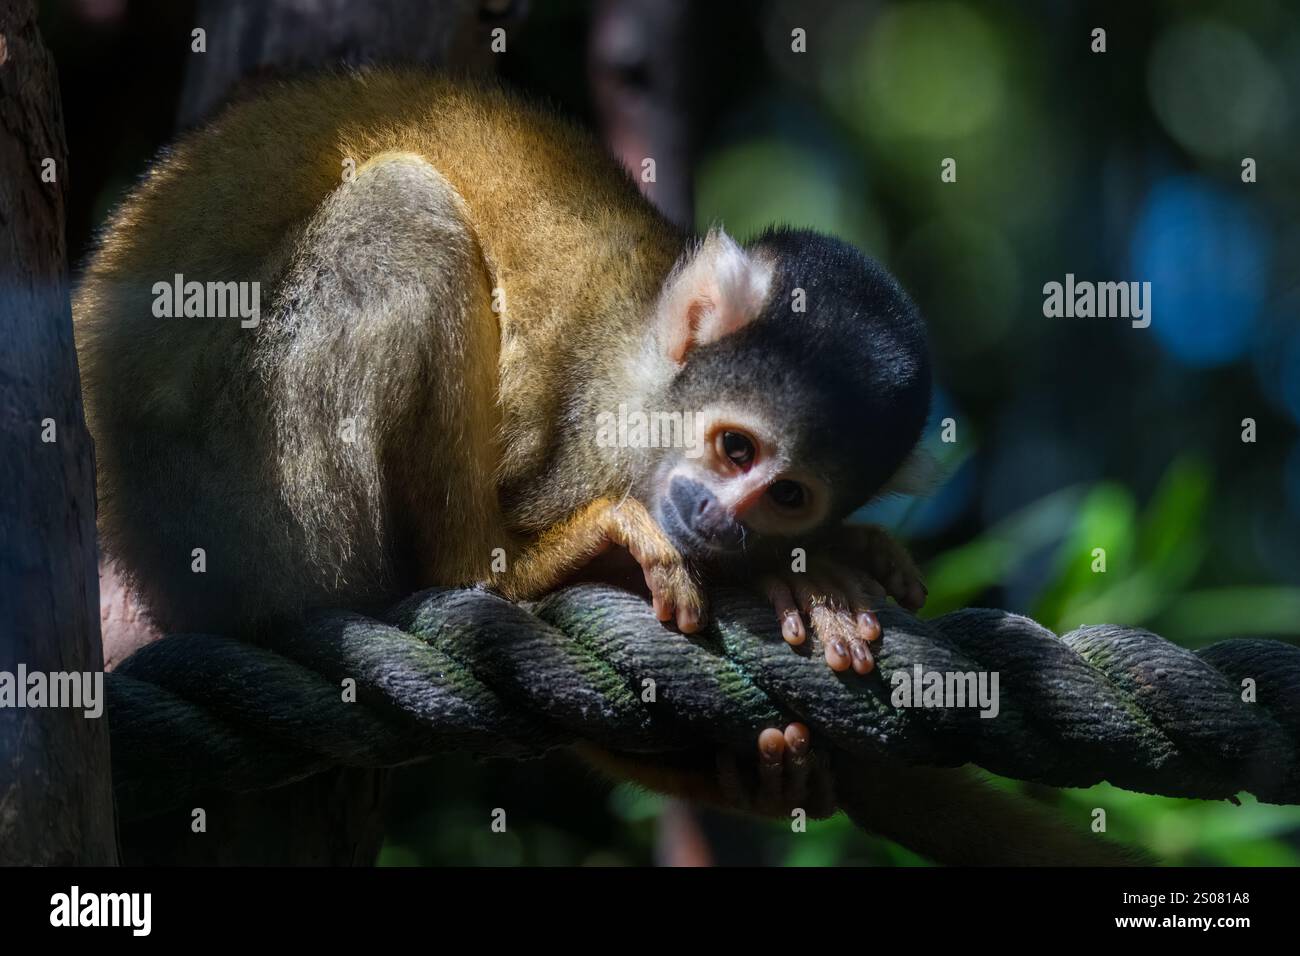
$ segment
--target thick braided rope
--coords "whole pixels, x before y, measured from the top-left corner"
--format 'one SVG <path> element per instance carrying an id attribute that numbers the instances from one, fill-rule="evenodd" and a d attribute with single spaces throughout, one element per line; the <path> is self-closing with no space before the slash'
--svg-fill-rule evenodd
<path id="1" fill-rule="evenodd" d="M 523 757 L 584 740 L 624 752 L 661 753 L 705 743 L 752 753 L 759 730 L 797 718 L 808 724 L 819 747 L 834 747 L 837 761 L 888 756 L 925 766 L 974 764 L 1000 774 L 1055 786 L 1085 787 L 1104 780 L 1131 790 L 1218 799 L 1246 789 L 1265 802 L 1300 803 L 1300 648 L 1269 640 L 1231 640 L 1193 653 L 1140 628 L 1086 626 L 1059 638 L 1032 620 L 1005 611 L 969 609 L 924 622 L 894 607 L 880 611 L 884 634 L 875 675 L 837 677 L 814 654 L 797 655 L 781 640 L 769 607 L 741 592 L 719 592 L 713 600 L 714 626 L 690 640 L 661 626 L 640 598 L 615 588 L 585 584 L 555 594 L 526 610 L 484 591 L 428 591 L 406 600 L 382 620 L 333 612 L 259 646 L 207 635 L 174 635 L 143 648 L 110 675 L 107 692 L 119 810 L 128 817 L 157 812 L 209 789 L 252 791 L 281 785 L 333 766 L 393 766 L 450 750 Z M 896 708 L 890 704 L 892 674 L 915 667 L 941 672 L 998 672 L 1000 713 L 983 719 L 976 708 Z M 1242 699 L 1246 678 L 1255 681 L 1255 701 Z M 355 703 L 343 700 L 347 679 L 355 680 Z"/>

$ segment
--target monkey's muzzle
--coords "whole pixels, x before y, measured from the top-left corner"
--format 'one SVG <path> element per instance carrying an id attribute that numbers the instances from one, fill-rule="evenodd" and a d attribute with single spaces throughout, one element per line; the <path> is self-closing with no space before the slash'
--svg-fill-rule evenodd
<path id="1" fill-rule="evenodd" d="M 687 555 L 706 556 L 739 551 L 745 537 L 745 528 L 704 484 L 682 476 L 675 476 L 670 484 L 668 495 L 660 503 L 658 518 L 662 527 L 680 551 Z"/>

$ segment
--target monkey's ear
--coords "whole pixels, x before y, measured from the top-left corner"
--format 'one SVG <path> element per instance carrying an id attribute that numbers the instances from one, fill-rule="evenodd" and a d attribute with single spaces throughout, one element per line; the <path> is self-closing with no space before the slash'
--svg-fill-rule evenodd
<path id="1" fill-rule="evenodd" d="M 666 280 L 658 302 L 656 319 L 667 354 L 676 363 L 681 364 L 695 347 L 717 341 L 745 326 L 759 314 L 769 294 L 773 272 L 772 262 L 747 251 L 719 228 L 710 231 L 696 249 L 685 252 Z"/>

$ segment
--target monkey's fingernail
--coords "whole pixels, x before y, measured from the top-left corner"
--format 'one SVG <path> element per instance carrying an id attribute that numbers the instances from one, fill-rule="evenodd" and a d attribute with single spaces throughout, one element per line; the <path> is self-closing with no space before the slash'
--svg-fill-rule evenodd
<path id="1" fill-rule="evenodd" d="M 784 737 L 787 745 L 792 754 L 797 757 L 803 757 L 809 752 L 811 745 L 810 735 L 806 726 L 799 723 L 792 723 L 785 728 Z"/>
<path id="2" fill-rule="evenodd" d="M 842 640 L 825 645 L 825 658 L 830 669 L 837 673 L 847 670 L 852 666 L 852 661 Z"/>
<path id="3" fill-rule="evenodd" d="M 785 735 L 777 728 L 767 728 L 760 733 L 758 740 L 758 746 L 761 759 L 767 764 L 779 764 L 786 745 Z"/>
<path id="4" fill-rule="evenodd" d="M 699 612 L 691 609 L 680 609 L 677 616 L 679 629 L 684 633 L 693 633 L 699 629 L 700 625 L 700 617 Z"/>
<path id="5" fill-rule="evenodd" d="M 864 660 L 870 656 L 865 643 L 859 641 L 852 644 L 852 655 L 855 660 Z"/>
<path id="6" fill-rule="evenodd" d="M 859 630 L 864 639 L 868 641 L 873 641 L 879 639 L 881 635 L 881 629 L 877 618 L 871 611 L 867 610 L 860 613 L 857 621 Z"/>
<path id="7" fill-rule="evenodd" d="M 805 636 L 796 612 L 789 612 L 784 617 L 781 627 L 782 635 L 785 641 L 793 646 L 801 645 L 805 640 Z"/>

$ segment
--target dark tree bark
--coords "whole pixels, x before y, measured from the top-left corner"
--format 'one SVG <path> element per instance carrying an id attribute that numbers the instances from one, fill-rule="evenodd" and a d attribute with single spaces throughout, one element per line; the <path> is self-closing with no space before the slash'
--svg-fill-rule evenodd
<path id="1" fill-rule="evenodd" d="M 33 0 L 0 0 L 0 342 L 0 633 L 0 671 L 75 672 L 102 671 L 99 623 L 93 455 L 83 416 L 72 330 L 64 227 L 67 180 L 66 145 L 54 63 L 39 37 Z M 86 718 L 83 708 L 0 708 L 0 864 L 113 864 L 116 856 L 107 720 Z M 48 160 L 53 160 L 54 183 L 42 180 Z"/>
<path id="2" fill-rule="evenodd" d="M 206 30 L 206 53 L 194 53 L 185 80 L 179 119 L 181 129 L 199 124 L 228 99 L 256 86 L 259 79 L 342 65 L 415 64 L 471 70 L 491 68 L 490 30 L 515 25 L 526 7 L 522 0 L 367 0 L 200 0 L 195 26 Z M 206 815 L 207 833 L 192 832 L 192 809 L 123 827 L 123 853 L 127 863 L 355 865 L 373 864 L 381 847 L 388 772 L 342 768 L 263 794 L 213 794 L 201 804 Z M 127 652 L 143 632 L 127 627 L 129 639 L 119 642 Z M 130 609 L 116 611 L 130 622 Z"/>

